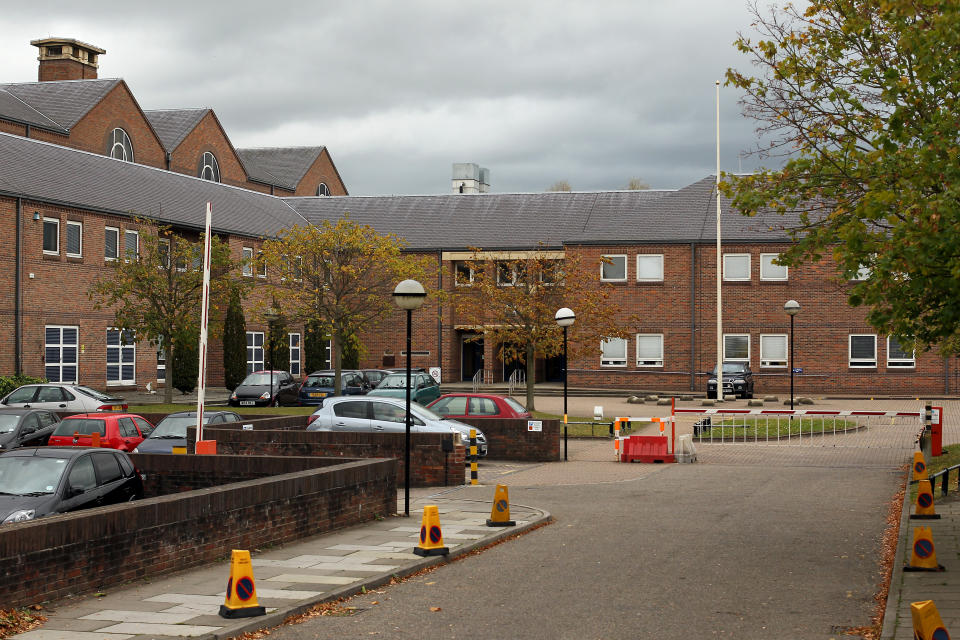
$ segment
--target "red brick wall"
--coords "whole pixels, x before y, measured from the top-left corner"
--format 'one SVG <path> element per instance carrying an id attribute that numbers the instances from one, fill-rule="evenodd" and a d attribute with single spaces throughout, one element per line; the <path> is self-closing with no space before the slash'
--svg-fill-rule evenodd
<path id="1" fill-rule="evenodd" d="M 97 68 L 77 61 L 66 59 L 42 60 L 38 67 L 38 81 L 42 82 L 49 81 L 75 80 L 86 79 L 96 79 L 98 76 Z"/>
<path id="2" fill-rule="evenodd" d="M 317 196 L 317 188 L 322 181 L 330 190 L 330 195 L 346 195 L 346 189 L 339 176 L 334 166 L 328 151 L 325 147 L 321 153 L 299 183 L 294 196 Z"/>
<path id="3" fill-rule="evenodd" d="M 222 183 L 251 189 L 255 185 L 247 181 L 246 173 L 227 136 L 212 112 L 208 112 L 198 124 L 172 152 L 170 170 L 175 172 L 197 177 L 200 160 L 204 152 L 211 152 L 216 157 L 220 170 Z"/>
<path id="4" fill-rule="evenodd" d="M 493 419 L 471 418 L 470 422 L 485 434 L 488 445 L 488 453 L 485 459 L 492 460 L 509 460 L 547 462 L 559 460 L 562 434 L 562 422 L 558 420 L 542 420 L 542 431 L 527 431 L 527 420 L 507 419 Z"/>

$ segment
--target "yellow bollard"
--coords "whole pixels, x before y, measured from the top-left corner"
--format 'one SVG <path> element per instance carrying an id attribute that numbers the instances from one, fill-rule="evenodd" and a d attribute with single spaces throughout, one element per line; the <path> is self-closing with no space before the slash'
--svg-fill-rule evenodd
<path id="1" fill-rule="evenodd" d="M 469 430 L 469 445 L 470 463 L 471 485 L 478 485 L 478 465 L 477 461 L 478 457 L 476 431 L 475 427 Z"/>
<path id="2" fill-rule="evenodd" d="M 495 491 L 494 502 L 491 511 L 491 518 L 486 521 L 487 526 L 491 527 L 504 526 L 515 526 L 516 522 L 510 519 L 510 510 L 507 485 L 498 484 Z"/>
<path id="3" fill-rule="evenodd" d="M 910 519 L 940 519 L 940 515 L 935 513 L 933 488 L 930 480 L 921 480 L 918 484 L 918 492 L 915 507 L 915 513 L 910 515 Z"/>
<path id="4" fill-rule="evenodd" d="M 946 629 L 934 603 L 931 599 L 925 601 L 911 602 L 911 612 L 914 635 L 915 640 L 949 640 L 950 636 Z"/>
<path id="5" fill-rule="evenodd" d="M 449 553 L 449 549 L 443 545 L 442 531 L 440 524 L 438 508 L 436 505 L 427 505 L 424 508 L 420 533 L 420 544 L 413 550 L 416 555 L 423 556 L 446 555 Z"/>
<path id="6" fill-rule="evenodd" d="M 913 480 L 916 482 L 923 480 L 928 480 L 928 474 L 923 453 L 918 451 L 914 453 L 913 474 Z"/>
<path id="7" fill-rule="evenodd" d="M 260 616 L 265 614 L 265 608 L 258 604 L 249 550 L 232 550 L 230 577 L 227 584 L 224 604 L 220 606 L 219 613 L 221 617 L 230 619 Z"/>
<path id="8" fill-rule="evenodd" d="M 945 568 L 937 563 L 936 555 L 932 535 L 932 530 L 928 527 L 915 527 L 914 530 L 910 564 L 904 567 L 903 571 L 943 571 Z"/>

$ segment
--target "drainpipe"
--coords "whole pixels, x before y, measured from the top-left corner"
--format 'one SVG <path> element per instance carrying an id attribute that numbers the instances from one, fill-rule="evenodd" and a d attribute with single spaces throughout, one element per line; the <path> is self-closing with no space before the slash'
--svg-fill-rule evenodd
<path id="1" fill-rule="evenodd" d="M 437 345 L 438 357 L 437 366 L 441 368 L 441 377 L 443 368 L 443 338 L 442 303 L 438 301 L 438 306 L 437 329 L 438 333 L 437 338 Z M 438 271 L 438 282 L 437 284 L 438 290 L 442 292 L 443 288 L 442 250 L 437 249 Z"/>
<path id="2" fill-rule="evenodd" d="M 691 265 L 690 282 L 690 391 L 696 391 L 696 316 L 695 312 L 696 306 L 696 242 L 690 242 L 690 261 Z"/>
<path id="3" fill-rule="evenodd" d="M 22 330 L 21 323 L 22 311 L 21 307 L 22 247 L 22 198 L 17 197 L 16 204 L 15 260 L 15 265 L 14 319 L 14 370 L 16 375 L 22 375 Z"/>
<path id="4" fill-rule="evenodd" d="M 30 138 L 31 134 L 31 125 L 27 124 L 25 126 L 25 136 L 26 138 Z"/>
<path id="5" fill-rule="evenodd" d="M 169 171 L 171 166 L 171 160 L 172 156 L 171 152 L 167 151 L 165 155 L 166 170 Z"/>

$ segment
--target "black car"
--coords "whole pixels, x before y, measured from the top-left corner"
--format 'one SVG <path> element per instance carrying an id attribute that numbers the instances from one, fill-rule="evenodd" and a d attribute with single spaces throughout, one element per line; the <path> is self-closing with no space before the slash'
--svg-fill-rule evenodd
<path id="1" fill-rule="evenodd" d="M 56 414 L 50 411 L 40 409 L 18 408 L 0 408 L 0 449 L 11 449 L 21 446 L 35 446 L 47 444 L 50 436 L 61 420 Z"/>
<path id="2" fill-rule="evenodd" d="M 359 395 L 366 394 L 370 389 L 362 373 L 356 370 L 341 370 L 341 393 L 335 393 L 334 384 L 335 373 L 332 369 L 310 373 L 299 388 L 298 404 L 302 406 L 322 406 L 325 398 L 337 395 Z"/>
<path id="3" fill-rule="evenodd" d="M 196 425 L 197 417 L 196 411 L 184 411 L 169 414 L 158 423 L 152 433 L 146 438 L 134 449 L 133 453 L 171 454 L 174 447 L 186 447 L 187 428 Z M 238 414 L 228 411 L 205 411 L 203 425 L 211 425 L 238 422 L 242 419 Z"/>
<path id="4" fill-rule="evenodd" d="M 723 367 L 723 379 L 724 395 L 734 395 L 740 398 L 753 398 L 754 392 L 754 380 L 752 371 L 748 363 L 740 362 L 724 362 Z M 707 398 L 716 398 L 717 377 L 716 366 L 708 375 L 707 392 Z"/>
<path id="5" fill-rule="evenodd" d="M 21 522 L 48 515 L 125 502 L 143 497 L 143 485 L 141 476 L 126 453 L 109 449 L 81 447 L 38 447 L 17 449 L 0 454 L 0 523 Z"/>
<path id="6" fill-rule="evenodd" d="M 298 401 L 298 384 L 288 371 L 257 371 L 249 374 L 232 393 L 227 403 L 231 406 L 267 406 L 296 405 Z"/>

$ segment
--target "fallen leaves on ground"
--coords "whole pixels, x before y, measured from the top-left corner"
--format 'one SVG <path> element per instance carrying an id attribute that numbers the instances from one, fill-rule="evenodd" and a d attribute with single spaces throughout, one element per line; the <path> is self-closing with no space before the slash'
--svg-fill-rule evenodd
<path id="1" fill-rule="evenodd" d="M 10 609 L 6 610 L 0 609 L 0 638 L 6 638 L 16 634 L 24 633 L 37 627 L 46 621 L 46 617 L 38 612 L 43 608 L 37 605 L 26 609 Z"/>

